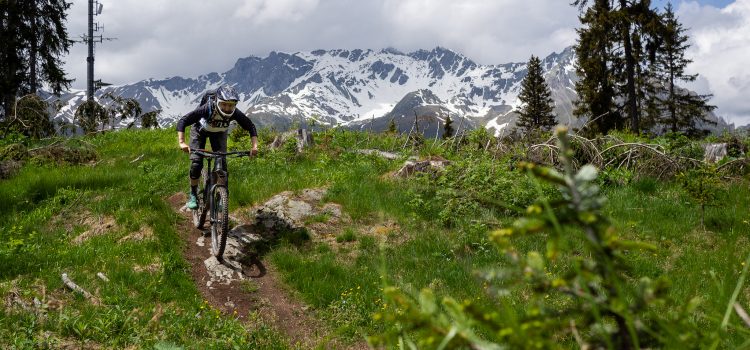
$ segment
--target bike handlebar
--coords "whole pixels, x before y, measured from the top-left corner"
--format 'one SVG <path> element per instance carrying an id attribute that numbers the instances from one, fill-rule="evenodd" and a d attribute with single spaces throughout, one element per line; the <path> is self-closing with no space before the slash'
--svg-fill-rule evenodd
<path id="1" fill-rule="evenodd" d="M 215 158 L 230 156 L 235 156 L 239 157 L 246 156 L 250 156 L 251 151 L 243 151 L 221 152 L 215 152 L 202 149 L 191 149 L 189 153 L 194 153 L 203 156 Z"/>

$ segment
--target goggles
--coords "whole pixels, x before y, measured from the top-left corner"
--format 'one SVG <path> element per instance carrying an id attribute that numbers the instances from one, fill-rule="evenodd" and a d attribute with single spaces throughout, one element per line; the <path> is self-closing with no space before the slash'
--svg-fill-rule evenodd
<path id="1" fill-rule="evenodd" d="M 238 102 L 237 101 L 233 101 L 229 100 L 231 101 L 218 101 L 218 106 L 221 110 L 223 112 L 226 114 L 230 114 L 233 113 L 236 108 L 236 106 Z"/>

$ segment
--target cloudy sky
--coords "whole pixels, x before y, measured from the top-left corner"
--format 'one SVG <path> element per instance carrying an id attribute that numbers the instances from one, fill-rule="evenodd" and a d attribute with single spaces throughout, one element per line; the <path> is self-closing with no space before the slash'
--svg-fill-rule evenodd
<path id="1" fill-rule="evenodd" d="M 199 1 L 168 0 L 99 0 L 103 5 L 103 13 L 94 19 L 103 27 L 102 35 L 117 39 L 97 45 L 95 77 L 114 84 L 125 84 L 149 78 L 163 78 L 173 76 L 196 77 L 201 74 L 228 71 L 238 58 L 254 55 L 263 57 L 271 51 L 293 52 L 320 49 L 377 49 L 391 47 L 407 52 L 441 46 L 462 53 L 481 65 L 526 61 L 531 54 L 543 57 L 576 43 L 575 28 L 579 26 L 577 9 L 569 5 L 569 0 L 225 0 Z M 690 88 L 702 93 L 714 93 L 711 103 L 718 105 L 717 114 L 738 125 L 750 124 L 750 0 L 706 0 L 690 1 L 676 0 L 673 4 L 682 23 L 691 30 L 692 46 L 688 54 L 695 61 L 689 69 L 701 77 Z M 76 44 L 65 59 L 67 72 L 75 79 L 74 88 L 85 89 L 86 71 L 86 45 Z M 73 5 L 68 16 L 68 31 L 73 39 L 86 32 L 88 0 L 72 0 Z M 656 6 L 664 6 L 666 0 L 652 0 Z"/>

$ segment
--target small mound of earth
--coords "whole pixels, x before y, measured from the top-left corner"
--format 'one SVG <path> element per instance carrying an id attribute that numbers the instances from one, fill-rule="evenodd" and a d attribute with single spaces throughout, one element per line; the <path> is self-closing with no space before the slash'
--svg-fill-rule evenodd
<path id="1" fill-rule="evenodd" d="M 79 222 L 81 224 L 89 227 L 89 229 L 79 235 L 72 240 L 72 244 L 79 245 L 93 237 L 98 236 L 117 229 L 116 222 L 114 218 L 110 216 L 97 216 L 89 214 L 84 216 Z"/>
<path id="2" fill-rule="evenodd" d="M 118 243 L 122 243 L 128 241 L 133 241 L 138 242 L 146 240 L 152 238 L 154 235 L 153 229 L 150 226 L 146 225 L 143 227 L 141 229 L 135 232 L 133 232 L 125 236 L 118 240 Z"/>

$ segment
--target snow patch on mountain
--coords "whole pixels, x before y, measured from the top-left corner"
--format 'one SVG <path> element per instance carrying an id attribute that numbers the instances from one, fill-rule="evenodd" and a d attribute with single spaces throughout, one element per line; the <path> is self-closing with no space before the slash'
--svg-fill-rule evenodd
<path id="1" fill-rule="evenodd" d="M 194 78 L 173 77 L 160 80 L 150 79 L 127 85 L 107 87 L 97 92 L 97 98 L 108 92 L 124 97 L 134 98 L 140 102 L 144 112 L 161 109 L 160 125 L 168 125 L 196 107 L 205 91 L 226 84 L 234 86 L 240 94 L 240 107 L 260 126 L 286 127 L 297 121 L 310 120 L 329 125 L 343 125 L 356 128 L 365 126 L 385 128 L 391 119 L 400 118 L 399 129 L 408 131 L 408 118 L 414 118 L 415 113 L 430 120 L 436 133 L 441 129 L 440 125 L 448 115 L 455 121 L 472 127 L 485 126 L 497 134 L 515 124 L 515 111 L 520 105 L 518 98 L 521 83 L 527 72 L 526 63 L 511 63 L 495 65 L 479 65 L 463 55 L 441 47 L 430 50 L 420 50 L 405 54 L 395 49 L 371 50 L 320 50 L 293 53 L 273 52 L 264 58 L 253 56 L 238 59 L 231 69 L 223 73 L 211 73 Z M 571 124 L 577 122 L 572 113 L 576 96 L 574 85 L 577 80 L 573 50 L 569 47 L 559 53 L 552 53 L 541 61 L 555 104 L 555 111 L 560 121 Z M 71 120 L 76 107 L 85 100 L 81 91 L 75 91 L 60 98 L 65 105 L 55 118 Z"/>

